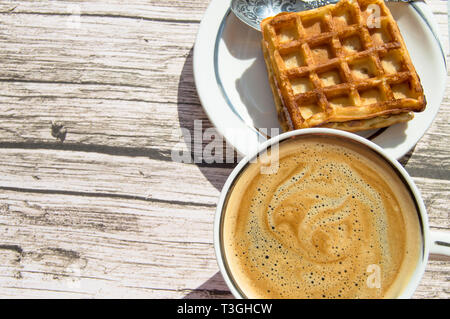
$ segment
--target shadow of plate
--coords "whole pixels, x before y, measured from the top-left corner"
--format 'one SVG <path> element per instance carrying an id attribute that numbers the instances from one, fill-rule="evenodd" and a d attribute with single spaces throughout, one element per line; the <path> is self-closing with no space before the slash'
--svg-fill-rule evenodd
<path id="1" fill-rule="evenodd" d="M 230 299 L 234 298 L 227 286 L 220 272 L 218 272 L 214 275 L 204 283 L 194 290 L 186 295 L 183 299 Z"/>
<path id="2" fill-rule="evenodd" d="M 238 159 L 237 154 L 232 146 L 227 143 L 215 129 L 213 125 L 204 111 L 198 97 L 194 81 L 193 70 L 193 51 L 192 47 L 187 56 L 179 79 L 177 103 L 179 124 L 183 131 L 182 137 L 192 160 L 198 167 L 201 172 L 216 189 L 221 190 L 225 182 L 232 170 L 236 165 Z M 205 149 L 213 140 L 220 141 L 222 138 L 222 156 L 214 156 L 217 154 L 213 153 L 215 160 L 212 164 L 204 155 Z M 226 155 L 232 153 L 231 159 Z M 214 135 L 209 134 L 214 131 Z"/>

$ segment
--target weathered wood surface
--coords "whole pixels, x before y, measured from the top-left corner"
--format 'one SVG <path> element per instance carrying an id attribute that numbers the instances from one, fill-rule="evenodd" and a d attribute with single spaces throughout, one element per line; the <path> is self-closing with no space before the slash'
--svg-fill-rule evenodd
<path id="1" fill-rule="evenodd" d="M 217 270 L 212 239 L 212 222 L 218 194 L 233 166 L 228 164 L 182 164 L 171 161 L 171 150 L 188 148 L 176 130 L 183 127 L 193 130 L 195 120 L 203 120 L 203 128 L 211 127 L 198 99 L 193 80 L 192 49 L 200 21 L 209 0 L 161 1 L 0 1 L 0 298 L 28 297 L 99 298 L 111 297 L 174 298 L 208 297 L 227 298 L 232 297 Z M 429 212 L 430 225 L 433 229 L 450 230 L 450 81 L 447 81 L 447 92 L 438 116 L 429 130 L 410 155 L 402 160 L 421 191 Z M 432 255 L 425 275 L 415 295 L 419 298 L 450 298 L 450 268 L 447 260 Z M 449 53 L 446 1 L 428 1 L 435 14 L 445 49 Z M 51 121 L 62 121 L 68 132 L 63 144 L 51 136 Z M 73 26 L 79 22 L 70 15 L 78 10 L 81 14 L 79 28 Z"/>

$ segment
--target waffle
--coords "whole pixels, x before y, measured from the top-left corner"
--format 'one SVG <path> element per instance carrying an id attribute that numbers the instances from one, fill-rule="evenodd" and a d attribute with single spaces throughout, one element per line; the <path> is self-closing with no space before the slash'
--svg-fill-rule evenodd
<path id="1" fill-rule="evenodd" d="M 415 113 L 425 110 L 426 101 L 421 84 L 397 25 L 383 0 L 342 0 L 338 3 L 307 11 L 291 13 L 281 13 L 262 21 L 261 25 L 263 37 L 262 45 L 272 91 L 281 126 L 284 131 L 303 128 L 318 127 L 330 127 L 352 132 L 383 127 L 411 120 Z M 378 18 L 373 14 L 379 12 Z"/>

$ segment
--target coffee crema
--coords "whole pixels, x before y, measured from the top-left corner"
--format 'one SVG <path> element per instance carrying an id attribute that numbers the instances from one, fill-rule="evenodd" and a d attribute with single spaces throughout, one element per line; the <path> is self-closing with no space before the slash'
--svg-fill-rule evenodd
<path id="1" fill-rule="evenodd" d="M 407 187 L 392 167 L 376 153 L 350 140 L 318 135 L 314 136 L 300 136 L 283 141 L 279 146 L 279 169 L 271 174 L 261 174 L 264 164 L 261 160 L 247 164 L 235 181 L 226 198 L 222 220 L 222 244 L 227 271 L 244 297 L 253 298 L 391 298 L 399 296 L 407 284 L 418 263 L 422 250 L 421 228 L 415 203 Z"/>

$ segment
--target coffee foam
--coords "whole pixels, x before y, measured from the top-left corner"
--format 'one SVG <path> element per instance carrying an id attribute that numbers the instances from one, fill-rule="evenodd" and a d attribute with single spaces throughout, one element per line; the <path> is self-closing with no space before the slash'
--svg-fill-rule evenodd
<path id="1" fill-rule="evenodd" d="M 233 278 L 246 297 L 255 298 L 377 298 L 398 296 L 416 266 L 420 253 L 420 227 L 414 202 L 401 180 L 389 165 L 371 152 L 351 142 L 341 141 L 333 137 L 298 137 L 280 144 L 279 153 L 279 170 L 273 174 L 260 174 L 261 163 L 250 164 L 241 174 L 228 197 L 223 224 L 223 243 L 227 264 Z M 380 268 L 380 288 L 367 287 L 368 271 L 370 264 Z"/>

